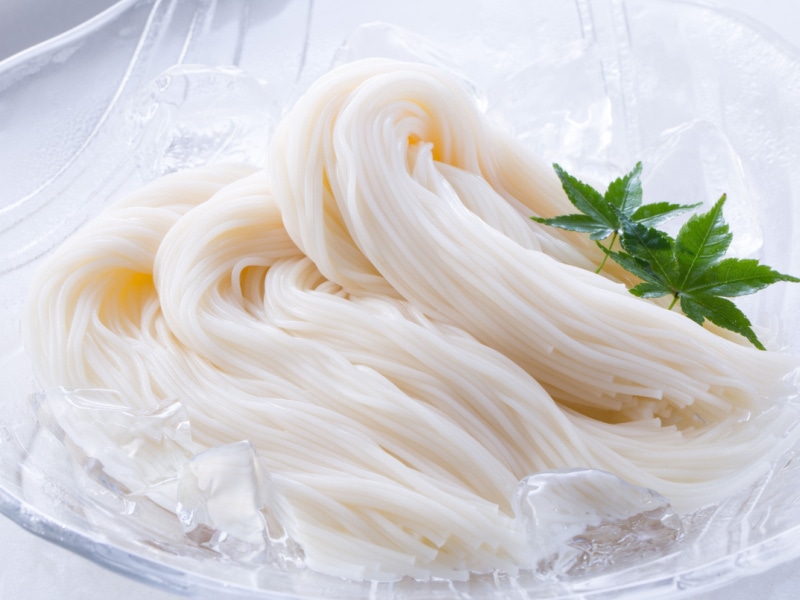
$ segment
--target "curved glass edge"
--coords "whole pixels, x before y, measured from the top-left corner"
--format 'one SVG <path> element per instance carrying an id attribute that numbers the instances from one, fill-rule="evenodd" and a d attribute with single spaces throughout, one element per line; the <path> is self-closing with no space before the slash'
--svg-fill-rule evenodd
<path id="1" fill-rule="evenodd" d="M 58 545 L 112 571 L 129 578 L 163 590 L 183 595 L 190 595 L 194 589 L 186 583 L 187 577 L 185 573 L 151 560 L 142 558 L 119 549 L 112 545 L 94 541 L 87 535 L 64 526 L 44 515 L 34 508 L 0 487 L 0 512 L 27 531 L 47 541 Z"/>
<path id="2" fill-rule="evenodd" d="M 3 74 L 3 70 L 12 69 L 18 65 L 32 60 L 41 53 L 52 51 L 78 40 L 93 31 L 106 25 L 108 21 L 129 9 L 135 3 L 153 0 L 119 0 L 112 5 L 83 22 L 53 37 L 49 38 L 9 56 L 0 61 L 0 78 Z"/>
<path id="3" fill-rule="evenodd" d="M 0 487 L 0 511 L 33 533 L 127 576 L 181 594 L 191 593 L 199 588 L 207 590 L 217 588 L 236 593 L 236 588 L 203 578 L 199 573 L 187 573 L 121 550 L 112 545 L 94 541 L 86 534 L 66 528 L 21 500 L 10 492 Z M 798 529 L 791 529 L 776 537 L 704 565 L 675 574 L 656 583 L 646 584 L 649 592 L 659 589 L 667 591 L 693 590 L 711 582 L 717 587 L 747 574 L 761 572 L 779 563 L 800 555 L 800 548 L 794 540 Z M 0 74 L 33 57 L 90 34 L 142 0 L 122 0 L 107 11 L 70 31 L 0 63 Z M 738 13 L 707 3 L 681 1 L 676 3 L 704 7 L 744 23 L 752 29 L 763 32 L 768 29 Z M 798 51 L 782 40 L 778 40 L 784 52 L 797 56 Z M 587 591 L 584 597 L 601 596 L 603 591 Z M 258 594 L 260 590 L 242 589 L 241 593 L 247 595 Z M 187 584 L 187 579 L 194 581 L 196 585 Z M 636 592 L 633 585 L 628 591 Z M 763 561 L 765 552 L 769 558 Z"/>

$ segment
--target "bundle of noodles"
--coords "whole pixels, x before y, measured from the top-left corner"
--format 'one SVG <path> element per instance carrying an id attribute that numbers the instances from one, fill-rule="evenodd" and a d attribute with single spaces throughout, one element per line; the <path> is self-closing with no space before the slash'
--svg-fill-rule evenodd
<path id="1" fill-rule="evenodd" d="M 724 497 L 753 482 L 792 442 L 781 405 L 773 406 L 780 379 L 796 365 L 792 358 L 747 348 L 715 336 L 684 317 L 632 297 L 623 286 L 579 267 L 592 265 L 592 247 L 563 234 L 540 229 L 526 215 L 565 212 L 556 182 L 510 140 L 492 129 L 456 82 L 430 67 L 369 60 L 336 70 L 316 84 L 282 123 L 273 141 L 269 173 L 228 164 L 165 176 L 105 212 L 67 242 L 40 269 L 33 284 L 25 329 L 27 347 L 45 385 L 117 389 L 127 407 L 148 409 L 175 398 L 187 408 L 196 451 L 247 439 L 256 449 L 286 510 L 283 526 L 301 547 L 310 568 L 347 578 L 464 577 L 469 572 L 525 567 L 537 556 L 511 503 L 519 479 L 533 473 L 569 467 L 600 468 L 662 493 L 684 511 Z M 125 483 L 126 470 L 110 462 L 104 469 Z"/>
<path id="2" fill-rule="evenodd" d="M 270 167 L 276 197 L 289 235 L 327 278 L 353 293 L 396 293 L 425 314 L 457 326 L 514 361 L 541 382 L 555 400 L 594 416 L 615 420 L 641 417 L 643 411 L 684 426 L 723 419 L 734 409 L 760 409 L 782 375 L 796 365 L 796 358 L 758 352 L 713 335 L 679 314 L 665 311 L 630 295 L 624 286 L 573 265 L 573 254 L 540 232 L 526 233 L 520 225 L 528 220 L 510 209 L 524 203 L 537 215 L 568 212 L 562 195 L 553 193 L 553 178 L 519 152 L 515 161 L 509 141 L 495 132 L 457 81 L 432 67 L 374 60 L 348 65 L 319 80 L 280 125 L 273 140 Z"/>

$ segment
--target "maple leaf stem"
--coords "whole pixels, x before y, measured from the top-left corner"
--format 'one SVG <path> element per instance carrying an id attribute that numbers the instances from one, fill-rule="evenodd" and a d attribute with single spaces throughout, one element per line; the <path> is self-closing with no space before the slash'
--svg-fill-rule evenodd
<path id="1" fill-rule="evenodd" d="M 596 270 L 595 269 L 595 273 L 599 273 L 603 268 L 610 254 L 605 253 L 603 258 L 600 264 Z M 612 235 L 610 243 L 606 249 L 609 251 L 612 249 L 618 235 L 617 231 L 614 231 Z"/>
<path id="2" fill-rule="evenodd" d="M 673 299 L 668 308 L 670 310 L 672 310 L 679 298 L 679 294 L 675 293 Z"/>

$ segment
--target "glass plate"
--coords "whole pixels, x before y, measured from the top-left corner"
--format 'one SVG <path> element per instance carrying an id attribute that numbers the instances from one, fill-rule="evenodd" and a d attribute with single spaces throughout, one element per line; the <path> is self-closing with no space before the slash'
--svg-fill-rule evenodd
<path id="1" fill-rule="evenodd" d="M 640 159 L 650 166 L 644 182 L 651 200 L 715 199 L 724 191 L 730 196 L 727 217 L 737 237 L 736 254 L 758 257 L 783 272 L 799 272 L 800 247 L 792 242 L 800 214 L 795 205 L 800 179 L 800 63 L 792 49 L 726 12 L 690 3 L 644 0 L 508 1 L 500 11 L 484 2 L 410 0 L 403 3 L 355 1 L 346 4 L 296 0 L 252 1 L 126 0 L 72 31 L 0 63 L 0 179 L 5 183 L 0 208 L 0 402 L 0 510 L 25 528 L 109 568 L 172 592 L 206 595 L 216 592 L 259 598 L 332 596 L 352 598 L 649 597 L 707 589 L 800 556 L 800 464 L 791 453 L 750 490 L 684 518 L 686 535 L 675 553 L 635 567 L 568 581 L 484 576 L 461 582 L 352 583 L 300 570 L 291 571 L 223 558 L 166 540 L 147 517 L 147 508 L 103 486 L 73 463 L 57 435 L 37 422 L 30 398 L 38 389 L 20 339 L 19 325 L 28 283 L 40 259 L 117 196 L 162 173 L 200 162 L 229 158 L 259 161 L 273 122 L 309 84 L 337 62 L 375 54 L 438 63 L 458 73 L 473 86 L 486 112 L 513 129 L 535 153 L 586 176 L 608 181 Z M 776 287 L 744 303 L 765 341 L 789 351 L 800 351 L 800 292 L 791 286 Z M 203 126 L 213 116 L 223 128 Z"/>

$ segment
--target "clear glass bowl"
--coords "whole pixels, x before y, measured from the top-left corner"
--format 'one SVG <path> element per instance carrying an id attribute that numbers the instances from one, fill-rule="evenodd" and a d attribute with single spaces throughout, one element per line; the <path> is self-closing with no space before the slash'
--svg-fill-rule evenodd
<path id="1" fill-rule="evenodd" d="M 723 191 L 729 193 L 728 219 L 737 236 L 736 254 L 758 257 L 784 272 L 800 272 L 800 246 L 792 242 L 800 224 L 795 198 L 800 191 L 800 60 L 790 48 L 730 14 L 701 5 L 651 0 L 508 1 L 501 10 L 477 0 L 370 2 L 331 3 L 296 0 L 253 1 L 125 0 L 71 32 L 0 63 L 0 179 L 5 183 L 0 208 L 0 402 L 0 510 L 25 528 L 108 567 L 161 588 L 185 594 L 212 595 L 216 592 L 259 598 L 332 596 L 352 598 L 651 597 L 705 589 L 800 556 L 800 462 L 791 453 L 755 486 L 724 502 L 684 517 L 685 536 L 674 553 L 636 566 L 573 580 L 540 581 L 532 577 L 482 576 L 463 582 L 353 583 L 298 570 L 290 571 L 228 559 L 164 538 L 145 507 L 112 492 L 75 465 L 54 431 L 38 424 L 30 399 L 38 387 L 20 340 L 20 322 L 27 285 L 41 258 L 117 196 L 168 170 L 229 157 L 259 162 L 274 121 L 311 82 L 337 62 L 376 54 L 442 64 L 470 81 L 487 112 L 513 129 L 535 153 L 585 175 L 608 181 L 640 159 L 650 166 L 644 182 L 651 200 L 716 199 Z M 764 339 L 788 351 L 800 352 L 800 292 L 791 286 L 776 287 L 744 303 Z"/>

